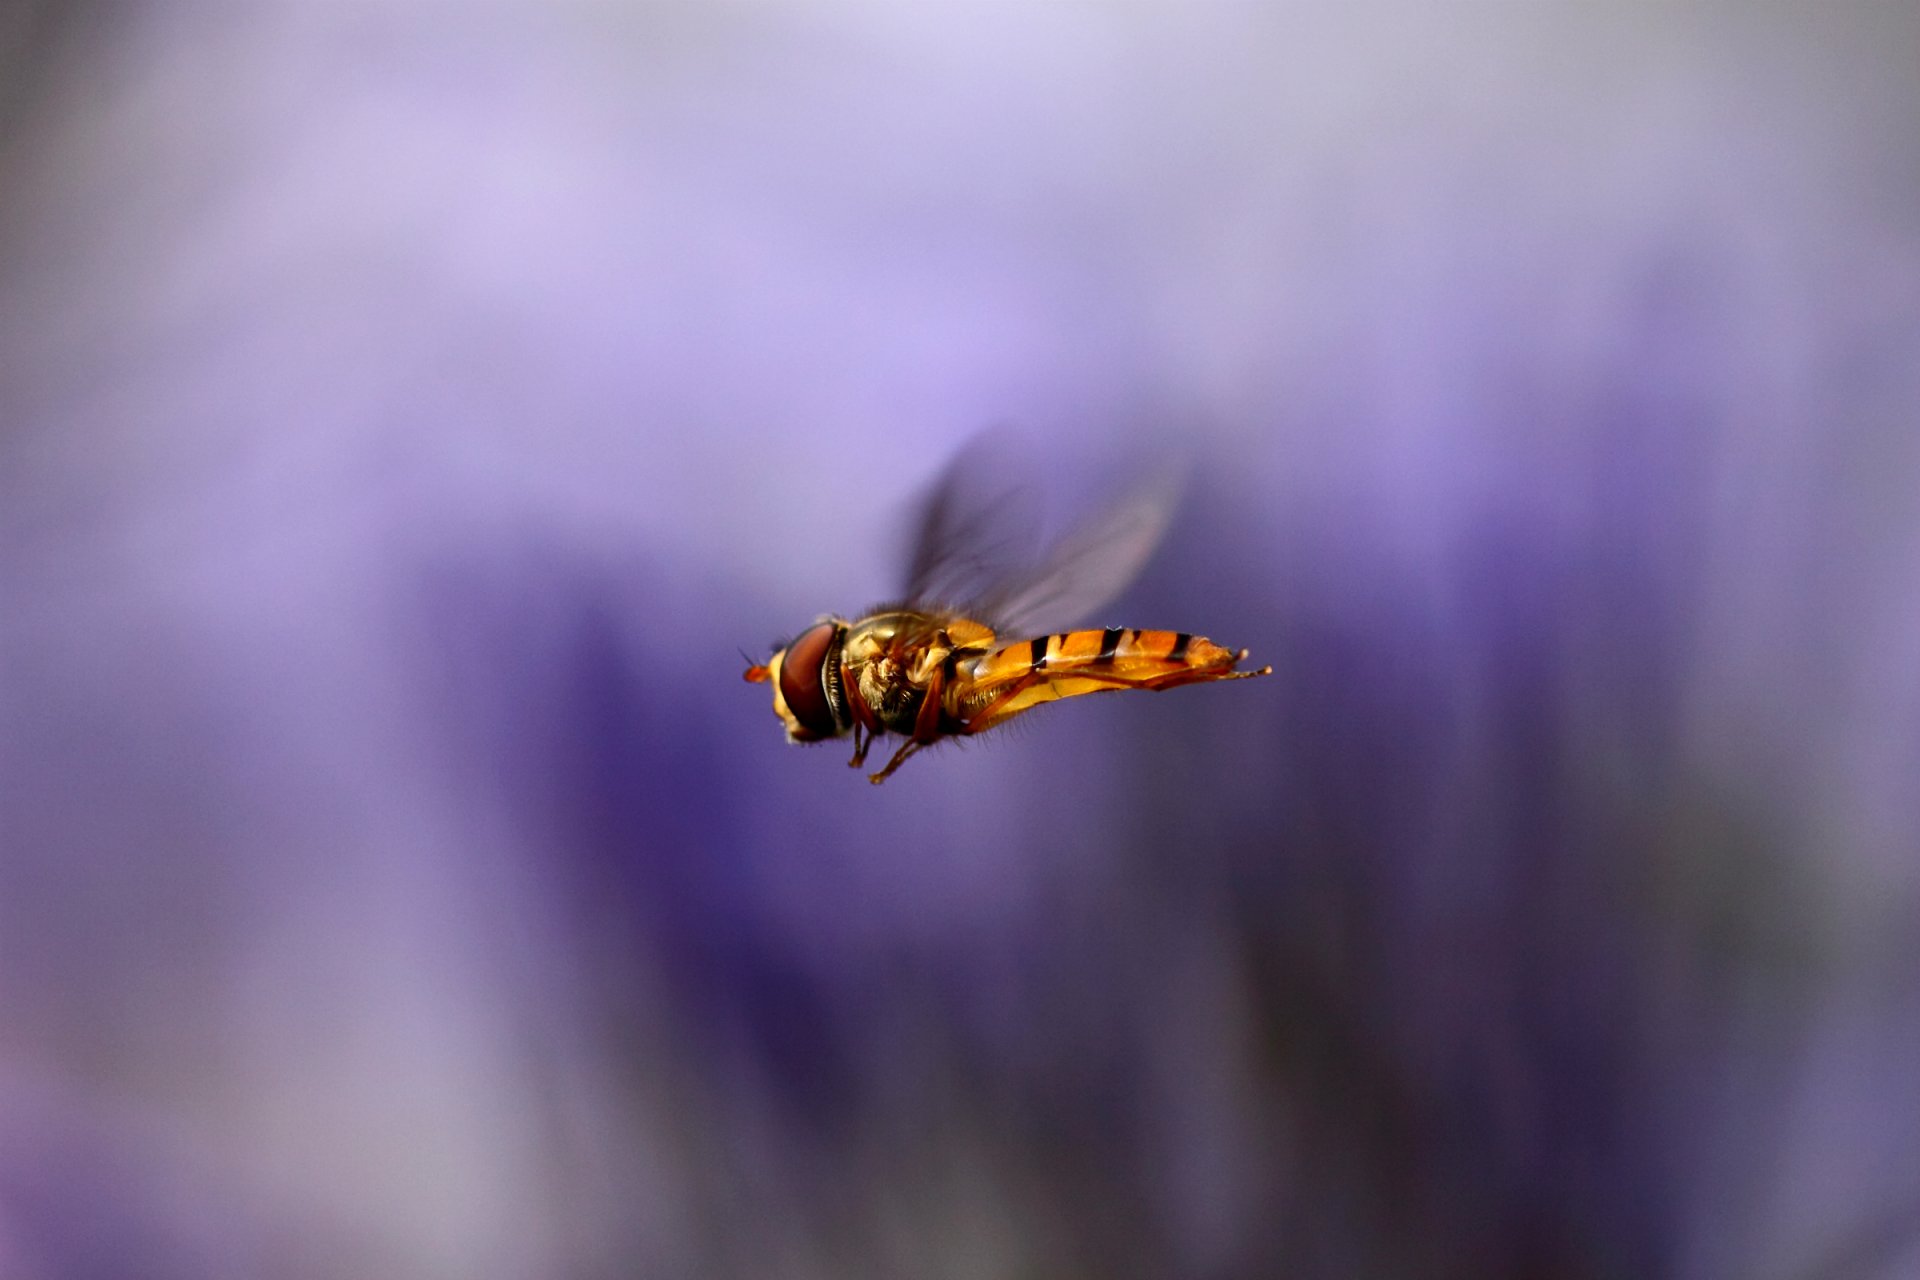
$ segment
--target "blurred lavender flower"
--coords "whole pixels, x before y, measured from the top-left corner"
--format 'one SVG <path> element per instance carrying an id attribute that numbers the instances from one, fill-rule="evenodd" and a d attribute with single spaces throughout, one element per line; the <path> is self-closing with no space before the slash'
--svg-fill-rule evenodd
<path id="1" fill-rule="evenodd" d="M 1892 4 L 1738 16 L 1695 5 L 1543 15 L 963 6 L 907 13 L 504 1 L 473 7 L 103 2 L 0 17 L 0 1274 L 11 1276 L 946 1276 L 1877 1277 L 1920 1266 L 1920 790 L 1920 81 L 1920 16 Z M 901 506 L 972 429 L 1009 420 L 1045 442 L 1034 472 L 1073 495 L 1101 459 L 1181 449 L 1197 480 L 1167 545 L 1113 620 L 1232 637 L 1278 671 L 1257 686 L 1062 706 L 997 744 L 938 753 L 876 792 L 828 753 L 788 750 L 735 649 L 888 594 Z"/>

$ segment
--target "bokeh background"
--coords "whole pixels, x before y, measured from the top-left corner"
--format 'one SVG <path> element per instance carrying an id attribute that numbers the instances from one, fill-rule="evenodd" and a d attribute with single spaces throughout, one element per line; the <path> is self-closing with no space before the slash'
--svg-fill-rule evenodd
<path id="1" fill-rule="evenodd" d="M 13 0 L 0 16 L 0 1276 L 66 1277 L 1742 1277 L 1829 1280 L 1920 1275 L 1920 18 L 1913 6 L 1591 5 L 1562 10 L 1139 4 L 875 6 Z M 738 652 L 889 594 L 909 504 L 972 432 L 1002 422 L 1028 433 L 1034 477 L 1071 513 L 1114 467 L 1179 455 L 1192 479 L 1170 540 L 1109 618 L 1250 646 L 1273 680 L 1047 708 L 999 740 L 934 753 L 870 789 L 833 748 L 789 748 Z"/>

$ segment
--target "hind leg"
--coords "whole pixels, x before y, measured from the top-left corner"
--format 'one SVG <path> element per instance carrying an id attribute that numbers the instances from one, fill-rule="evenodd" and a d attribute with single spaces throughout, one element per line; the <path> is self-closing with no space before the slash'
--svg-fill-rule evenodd
<path id="1" fill-rule="evenodd" d="M 912 755 L 928 744 L 911 739 L 899 749 L 884 768 L 877 773 L 869 775 L 869 782 L 875 785 L 881 784 L 890 776 Z"/>

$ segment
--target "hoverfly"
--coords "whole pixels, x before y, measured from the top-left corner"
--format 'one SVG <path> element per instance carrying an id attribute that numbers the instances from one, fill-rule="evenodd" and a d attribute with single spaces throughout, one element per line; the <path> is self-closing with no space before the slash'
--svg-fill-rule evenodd
<path id="1" fill-rule="evenodd" d="M 773 709 L 793 743 L 810 743 L 852 735 L 851 767 L 861 767 L 875 738 L 891 731 L 907 740 L 869 781 L 879 785 L 914 754 L 941 739 L 981 734 L 1043 703 L 1117 689 L 1163 690 L 1189 684 L 1267 676 L 1272 668 L 1235 669 L 1248 656 L 1186 632 L 1118 628 L 1053 631 L 1041 627 L 1072 621 L 1120 593 L 1150 555 L 1170 519 L 1175 492 L 1166 484 L 1143 488 L 1032 563 L 1016 550 L 1028 545 L 1010 511 L 1015 494 L 979 496 L 973 479 L 983 471 L 978 440 L 947 471 L 926 502 L 913 544 L 903 601 L 854 620 L 829 614 L 745 672 L 746 681 L 773 685 Z"/>

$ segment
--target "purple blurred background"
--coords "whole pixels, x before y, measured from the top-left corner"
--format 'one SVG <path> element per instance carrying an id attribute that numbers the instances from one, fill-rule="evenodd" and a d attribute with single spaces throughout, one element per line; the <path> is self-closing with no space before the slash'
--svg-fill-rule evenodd
<path id="1" fill-rule="evenodd" d="M 1920 17 L 1904 3 L 1747 13 L 1682 5 L 1440 16 L 1412 3 L 1351 15 L 1225 5 L 874 8 L 14 1 L 0 18 L 0 1277 L 77 1277 L 1872 1277 L 1920 1274 Z M 892 591 L 903 509 L 972 431 L 997 422 L 1033 435 L 1037 479 L 1083 501 L 1109 461 L 1180 454 L 1194 477 L 1171 539 L 1110 620 L 1204 633 L 1276 666 L 1270 681 L 1047 708 L 998 740 L 934 753 L 870 789 L 833 748 L 790 749 L 737 652 Z"/>

